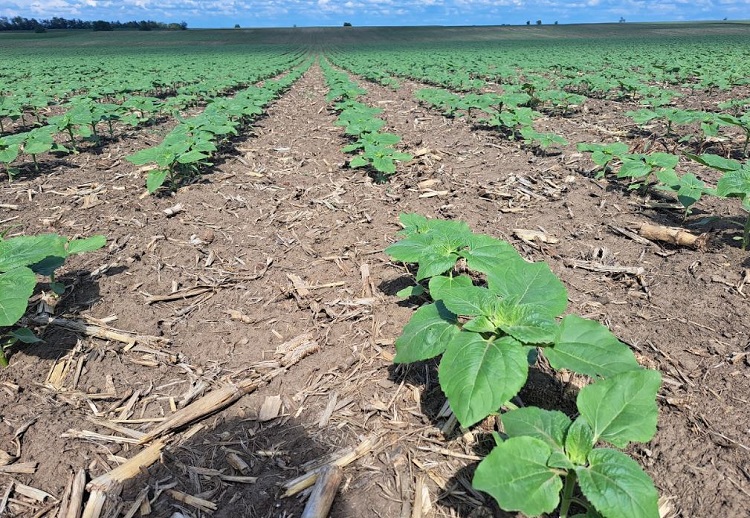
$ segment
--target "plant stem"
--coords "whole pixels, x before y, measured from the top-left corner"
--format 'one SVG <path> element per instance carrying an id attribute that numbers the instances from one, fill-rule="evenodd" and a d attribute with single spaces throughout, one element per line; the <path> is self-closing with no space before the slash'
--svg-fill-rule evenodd
<path id="1" fill-rule="evenodd" d="M 7 367 L 9 364 L 7 357 L 6 357 L 4 349 L 0 346 L 0 367 Z"/>
<path id="2" fill-rule="evenodd" d="M 744 227 L 742 245 L 743 250 L 747 250 L 750 243 L 750 213 L 746 220 Z"/>
<path id="3" fill-rule="evenodd" d="M 573 498 L 573 493 L 576 482 L 576 472 L 572 470 L 566 475 L 565 479 L 561 504 L 560 509 L 560 518 L 567 518 L 568 516 L 569 508 Z"/>

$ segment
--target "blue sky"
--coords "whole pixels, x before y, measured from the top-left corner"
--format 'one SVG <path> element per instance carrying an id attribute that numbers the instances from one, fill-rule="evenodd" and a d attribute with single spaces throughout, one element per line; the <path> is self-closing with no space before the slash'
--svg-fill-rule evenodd
<path id="1" fill-rule="evenodd" d="M 615 22 L 622 16 L 628 21 L 712 20 L 750 18 L 750 0 L 575 0 L 570 2 L 555 0 L 407 0 L 403 1 L 389 0 L 0 0 L 0 16 L 23 16 L 29 18 L 49 18 L 55 16 L 93 20 L 99 19 L 124 21 L 149 19 L 165 22 L 187 22 L 190 27 L 231 27 L 237 23 L 244 27 L 339 25 L 346 21 L 358 26 L 369 25 L 467 25 L 524 24 L 527 20 L 566 23 Z"/>

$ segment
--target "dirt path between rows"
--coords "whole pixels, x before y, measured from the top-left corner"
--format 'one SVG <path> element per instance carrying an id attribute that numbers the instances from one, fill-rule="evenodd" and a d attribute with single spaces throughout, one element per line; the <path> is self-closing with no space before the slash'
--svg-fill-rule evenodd
<path id="1" fill-rule="evenodd" d="M 15 453 L 14 434 L 33 420 L 19 435 L 20 461 L 39 463 L 35 474 L 16 474 L 13 479 L 61 497 L 70 472 L 86 467 L 91 478 L 106 472 L 138 451 L 139 447 L 69 431 L 89 430 L 105 435 L 122 435 L 100 424 L 104 419 L 135 431 L 148 431 L 160 419 L 212 389 L 253 375 L 252 367 L 272 358 L 277 347 L 302 336 L 320 349 L 233 406 L 175 436 L 158 463 L 124 487 L 122 507 L 126 511 L 147 487 L 153 516 L 203 515 L 193 507 L 176 501 L 171 489 L 216 503 L 215 516 L 298 516 L 305 499 L 280 497 L 279 484 L 298 476 L 323 456 L 374 437 L 378 444 L 347 468 L 331 516 L 410 516 L 417 485 L 424 483 L 431 507 L 426 516 L 511 516 L 496 509 L 490 498 L 470 489 L 471 470 L 487 451 L 489 423 L 469 433 L 441 432 L 447 420 L 433 362 L 398 368 L 392 365 L 393 343 L 416 307 L 394 295 L 412 281 L 404 267 L 390 263 L 381 251 L 396 238 L 398 213 L 416 212 L 435 217 L 463 219 L 475 230 L 510 240 L 530 260 L 545 260 L 568 287 L 571 311 L 603 322 L 635 349 L 644 365 L 663 371 L 659 430 L 653 442 L 629 450 L 654 479 L 678 516 L 745 516 L 750 510 L 749 416 L 745 408 L 750 381 L 746 351 L 750 321 L 743 286 L 747 255 L 722 233 L 739 211 L 735 204 L 705 205 L 704 211 L 724 217 L 699 228 L 717 235 L 707 252 L 637 244 L 611 229 L 646 222 L 680 225 L 680 215 L 646 208 L 642 199 L 604 181 L 597 182 L 580 174 L 590 166 L 570 149 L 557 156 L 535 156 L 487 131 L 472 129 L 464 120 L 450 120 L 414 102 L 412 84 L 395 91 L 355 79 L 369 91 L 362 101 L 381 107 L 389 129 L 402 136 L 404 148 L 417 156 L 386 184 L 377 185 L 361 171 L 348 169 L 340 148 L 347 142 L 328 105 L 321 69 L 314 65 L 220 161 L 202 183 L 182 188 L 174 196 L 143 197 L 143 175 L 119 159 L 117 143 L 102 156 L 58 164 L 50 174 L 2 186 L 0 202 L 20 206 L 8 214 L 24 233 L 105 234 L 108 249 L 71 259 L 61 278 L 69 287 L 56 312 L 159 338 L 134 348 L 49 327 L 42 333 L 46 343 L 18 351 L 0 375 L 0 449 Z M 523 400 L 550 408 L 570 408 L 571 389 L 541 364 L 531 375 Z M 643 276 L 606 275 L 565 266 L 569 259 L 587 259 L 646 268 Z M 552 244 L 525 243 L 513 236 L 517 228 L 541 230 L 558 241 Z M 11 516 L 27 516 L 35 507 L 13 502 Z M 583 112 L 564 124 L 602 124 Z M 258 477 L 252 484 L 227 481 L 221 474 Z M 246 471 L 233 468 L 234 453 L 247 463 Z M 180 204 L 184 210 L 171 218 L 162 211 Z M 11 478 L 0 473 L 0 495 Z M 171 296 L 171 301 L 147 303 L 154 296 Z"/>

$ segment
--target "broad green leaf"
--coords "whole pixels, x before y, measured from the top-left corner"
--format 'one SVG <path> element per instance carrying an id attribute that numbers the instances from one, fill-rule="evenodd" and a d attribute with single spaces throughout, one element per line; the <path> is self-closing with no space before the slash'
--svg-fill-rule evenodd
<path id="1" fill-rule="evenodd" d="M 399 215 L 399 220 L 404 227 L 402 232 L 408 235 L 411 234 L 423 233 L 429 226 L 429 220 L 424 216 L 414 213 L 403 213 Z"/>
<path id="2" fill-rule="evenodd" d="M 556 317 L 563 313 L 567 305 L 567 293 L 563 284 L 552 272 L 546 263 L 528 263 L 522 260 L 515 260 L 496 266 L 486 273 L 489 288 L 507 298 L 515 300 L 518 304 L 534 306 L 538 312 L 545 316 Z"/>
<path id="3" fill-rule="evenodd" d="M 558 335 L 554 341 L 554 347 L 545 349 L 544 353 L 553 368 L 557 370 L 566 369 L 593 377 L 608 377 L 618 373 L 638 369 L 639 365 L 629 347 L 621 342 L 612 334 L 610 330 L 598 322 L 580 317 L 576 315 L 567 315 L 559 325 Z"/>
<path id="4" fill-rule="evenodd" d="M 593 435 L 593 431 L 585 419 L 579 416 L 568 429 L 565 441 L 565 450 L 570 460 L 579 465 L 584 465 L 590 452 L 595 444 Z"/>
<path id="5" fill-rule="evenodd" d="M 429 250 L 428 253 L 422 254 L 419 259 L 419 267 L 416 276 L 416 280 L 418 281 L 438 275 L 440 275 L 453 268 L 459 257 L 455 252 L 447 252 L 441 253 L 438 251 Z"/>
<path id="6" fill-rule="evenodd" d="M 566 432 L 571 425 L 571 421 L 563 412 L 545 410 L 535 407 L 524 407 L 504 413 L 501 418 L 505 433 L 510 437 L 530 436 L 545 442 L 550 449 L 562 452 L 564 448 Z"/>
<path id="7" fill-rule="evenodd" d="M 148 148 L 139 151 L 124 158 L 135 165 L 144 165 L 150 163 L 156 163 L 160 154 L 161 150 L 156 147 Z"/>
<path id="8" fill-rule="evenodd" d="M 424 233 L 415 234 L 394 243 L 385 249 L 385 253 L 395 260 L 406 263 L 417 263 L 419 259 L 430 247 L 432 239 L 428 234 Z"/>
<path id="9" fill-rule="evenodd" d="M 533 437 L 513 437 L 495 447 L 492 451 L 477 467 L 472 482 L 472 486 L 491 495 L 505 511 L 519 511 L 529 516 L 536 516 L 554 511 L 559 503 L 559 495 L 563 485 L 561 477 L 546 465 L 552 451 L 546 443 Z"/>
<path id="10" fill-rule="evenodd" d="M 651 479 L 634 460 L 621 452 L 609 449 L 594 449 L 588 456 L 589 466 L 575 468 L 582 493 L 597 511 L 608 518 L 658 518 L 660 515 L 658 507 L 658 493 Z"/>
<path id="11" fill-rule="evenodd" d="M 582 388 L 577 396 L 577 405 L 580 413 L 594 431 L 594 442 L 604 440 L 620 448 L 626 447 L 629 442 L 646 442 L 652 438 L 656 431 L 657 414 L 656 395 L 662 380 L 659 371 L 640 369 L 621 373 Z"/>
<path id="12" fill-rule="evenodd" d="M 106 238 L 101 235 L 96 235 L 88 238 L 71 240 L 68 244 L 68 254 L 72 255 L 96 250 L 105 246 L 106 242 Z"/>
<path id="13" fill-rule="evenodd" d="M 698 179 L 691 173 L 686 173 L 681 179 L 681 184 L 677 194 L 678 199 L 683 206 L 687 208 L 697 202 L 706 191 L 705 183 Z"/>
<path id="14" fill-rule="evenodd" d="M 693 155 L 695 154 L 686 154 L 687 157 L 703 165 L 722 171 L 735 171 L 741 169 L 742 163 L 738 161 L 711 154 Z"/>
<path id="15" fill-rule="evenodd" d="M 679 161 L 679 156 L 669 153 L 660 152 L 656 152 L 645 156 L 644 158 L 649 165 L 653 167 L 658 167 L 664 169 L 674 169 L 677 165 Z"/>
<path id="16" fill-rule="evenodd" d="M 37 263 L 49 256 L 67 257 L 67 252 L 65 246 L 67 239 L 55 234 L 43 234 L 35 236 L 21 236 L 4 240 L 0 240 L 0 272 L 7 271 L 20 266 L 28 266 Z"/>
<path id="17" fill-rule="evenodd" d="M 651 166 L 645 163 L 641 157 L 635 154 L 633 157 L 627 157 L 622 159 L 622 163 L 616 177 L 622 178 L 626 177 L 639 178 L 647 176 L 651 171 Z"/>
<path id="18" fill-rule="evenodd" d="M 9 334 L 17 340 L 23 343 L 30 344 L 39 343 L 44 341 L 40 339 L 29 329 L 27 328 L 20 328 L 14 330 Z"/>
<path id="19" fill-rule="evenodd" d="M 438 372 L 440 384 L 459 423 L 464 427 L 468 427 L 482 420 L 518 393 L 526 381 L 528 372 L 527 351 L 520 343 L 509 337 L 490 340 L 485 340 L 480 334 L 469 332 L 459 332 L 453 338 L 445 351 L 441 360 Z"/>
<path id="20" fill-rule="evenodd" d="M 575 464 L 569 459 L 565 452 L 556 450 L 555 449 L 550 456 L 547 462 L 547 466 L 553 468 L 558 468 L 567 470 L 571 470 L 575 468 Z"/>
<path id="21" fill-rule="evenodd" d="M 440 300 L 444 298 L 445 294 L 457 288 L 472 287 L 472 280 L 469 276 L 463 275 L 453 277 L 452 276 L 433 276 L 429 282 L 428 289 L 433 300 Z"/>
<path id="22" fill-rule="evenodd" d="M 146 186 L 149 193 L 153 193 L 163 185 L 168 175 L 168 171 L 163 169 L 157 169 L 149 171 L 146 182 Z"/>
<path id="23" fill-rule="evenodd" d="M 24 314 L 28 305 L 28 301 L 33 292 L 36 285 L 36 276 L 32 270 L 26 267 L 22 266 L 0 274 L 0 327 L 5 327 L 14 325 Z"/>
<path id="24" fill-rule="evenodd" d="M 466 322 L 461 328 L 465 331 L 469 331 L 477 333 L 496 333 L 497 329 L 496 325 L 490 320 L 487 316 L 481 315 Z"/>
<path id="25" fill-rule="evenodd" d="M 350 160 L 349 165 L 350 168 L 356 168 L 368 166 L 370 163 L 367 159 L 360 155 L 360 156 L 355 157 Z"/>
<path id="26" fill-rule="evenodd" d="M 513 300 L 505 300 L 495 305 L 494 310 L 490 317 L 497 327 L 524 344 L 549 344 L 553 342 L 557 333 L 558 328 L 553 318 L 538 314 L 536 306 L 519 305 Z"/>
<path id="27" fill-rule="evenodd" d="M 184 164 L 189 164 L 199 162 L 210 157 L 199 150 L 192 150 L 188 152 L 181 155 L 177 158 L 177 162 Z"/>
<path id="28" fill-rule="evenodd" d="M 468 242 L 468 249 L 460 251 L 460 255 L 466 259 L 469 268 L 485 273 L 501 268 L 505 265 L 513 261 L 523 260 L 518 253 L 509 243 L 483 234 L 474 234 L 469 237 Z"/>
<path id="29" fill-rule="evenodd" d="M 396 293 L 396 296 L 404 298 L 408 298 L 413 296 L 417 296 L 421 295 L 425 293 L 425 289 L 420 285 L 413 285 L 415 286 L 410 286 L 401 290 Z"/>
<path id="30" fill-rule="evenodd" d="M 391 157 L 385 156 L 387 157 L 376 157 L 372 160 L 372 164 L 375 169 L 380 172 L 385 173 L 391 174 L 395 173 L 396 169 L 394 161 Z"/>
<path id="31" fill-rule="evenodd" d="M 464 287 L 453 287 L 440 292 L 441 299 L 447 308 L 455 314 L 463 316 L 472 316 L 485 315 L 489 316 L 497 296 L 485 288 L 471 285 Z"/>
<path id="32" fill-rule="evenodd" d="M 455 315 L 446 309 L 441 301 L 423 306 L 416 311 L 404 328 L 402 333 L 395 343 L 397 353 L 393 363 L 410 363 L 435 357 L 443 353 L 448 345 L 459 332 Z"/>
<path id="33" fill-rule="evenodd" d="M 744 198 L 750 196 L 750 166 L 736 171 L 726 172 L 718 182 L 716 191 L 718 196 L 725 197 L 737 197 Z"/>

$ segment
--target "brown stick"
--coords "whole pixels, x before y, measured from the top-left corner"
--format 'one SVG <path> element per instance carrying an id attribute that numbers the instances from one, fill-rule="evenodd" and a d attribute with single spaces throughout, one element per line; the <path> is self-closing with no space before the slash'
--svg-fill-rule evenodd
<path id="1" fill-rule="evenodd" d="M 564 259 L 564 264 L 569 267 L 580 268 L 591 271 L 603 273 L 626 274 L 639 276 L 645 274 L 645 269 L 641 267 L 613 266 L 606 265 L 596 262 L 572 259 Z"/>
<path id="2" fill-rule="evenodd" d="M 324 467 L 320 472 L 309 499 L 300 518 L 326 518 L 328 514 L 343 477 L 343 472 L 340 467 L 330 465 Z"/>
<path id="3" fill-rule="evenodd" d="M 251 381 L 247 380 L 239 385 L 231 384 L 213 391 L 175 413 L 168 419 L 139 439 L 138 444 L 144 444 L 158 437 L 185 426 L 191 423 L 225 408 L 238 400 L 244 395 L 255 390 L 260 384 L 259 380 Z"/>
<path id="4" fill-rule="evenodd" d="M 87 484 L 86 488 L 90 493 L 89 498 L 83 512 L 83 518 L 99 518 L 109 495 L 118 496 L 123 482 L 141 474 L 141 470 L 148 467 L 159 459 L 166 442 L 156 441 L 123 464 L 109 472 L 96 478 Z"/>
<path id="5" fill-rule="evenodd" d="M 79 518 L 81 515 L 84 493 L 86 482 L 86 474 L 84 469 L 79 469 L 73 480 L 71 491 L 69 498 L 67 510 L 63 518 Z"/>
<path id="6" fill-rule="evenodd" d="M 152 336 L 144 336 L 131 334 L 124 332 L 93 325 L 89 325 L 84 322 L 57 317 L 36 316 L 29 319 L 33 324 L 40 325 L 52 325 L 89 336 L 100 338 L 106 340 L 112 340 L 131 345 L 137 343 L 163 343 L 167 341 L 163 338 Z"/>
<path id="7" fill-rule="evenodd" d="M 674 245 L 691 247 L 697 249 L 705 248 L 707 243 L 708 235 L 704 234 L 696 236 L 682 229 L 644 223 L 640 225 L 638 232 L 641 236 L 647 239 L 666 242 Z"/>

